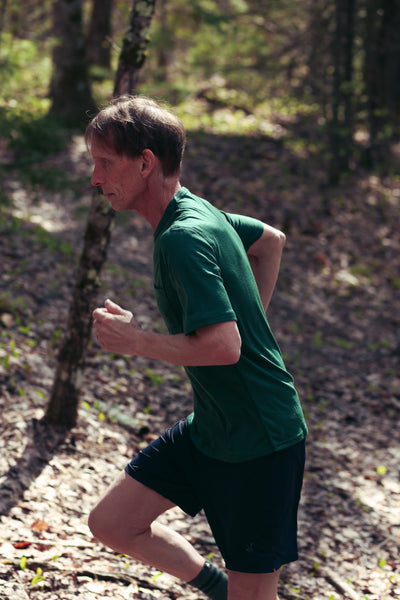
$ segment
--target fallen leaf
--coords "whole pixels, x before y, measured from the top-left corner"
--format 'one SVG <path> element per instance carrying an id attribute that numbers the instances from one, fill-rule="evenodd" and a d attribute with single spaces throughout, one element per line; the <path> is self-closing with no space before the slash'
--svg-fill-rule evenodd
<path id="1" fill-rule="evenodd" d="M 50 526 L 45 520 L 41 519 L 36 519 L 31 526 L 31 529 L 36 532 L 42 532 L 50 530 Z"/>
<path id="2" fill-rule="evenodd" d="M 13 544 L 14 548 L 19 549 L 24 549 L 30 546 L 31 544 L 31 542 L 27 541 L 23 541 L 21 542 L 17 542 Z"/>

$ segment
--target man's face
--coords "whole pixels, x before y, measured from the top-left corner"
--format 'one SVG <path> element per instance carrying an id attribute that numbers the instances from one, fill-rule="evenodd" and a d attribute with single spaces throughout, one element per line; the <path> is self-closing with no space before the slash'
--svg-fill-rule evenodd
<path id="1" fill-rule="evenodd" d="M 98 137 L 94 136 L 91 142 L 91 152 L 94 162 L 94 168 L 91 181 L 94 186 L 101 186 L 103 194 L 106 195 L 112 206 L 116 211 L 120 211 L 130 209 L 134 209 L 138 196 L 143 190 L 143 180 L 140 176 L 140 172 L 142 161 L 141 157 L 133 158 L 117 154 L 115 150 L 104 140 Z"/>

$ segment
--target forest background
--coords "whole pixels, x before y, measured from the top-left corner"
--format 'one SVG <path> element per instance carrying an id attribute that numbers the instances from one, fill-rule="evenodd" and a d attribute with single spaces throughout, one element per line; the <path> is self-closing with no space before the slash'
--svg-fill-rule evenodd
<path id="1" fill-rule="evenodd" d="M 261 218 L 286 231 L 287 246 L 269 317 L 301 396 L 309 428 L 308 461 L 300 519 L 300 562 L 283 569 L 280 597 L 319 600 L 400 598 L 399 368 L 400 38 L 400 3 L 395 0 L 289 0 L 261 2 L 250 0 L 168 0 L 125 2 L 118 0 L 1 1 L 0 6 L 0 251 L 0 383 L 1 387 L 0 478 L 0 598 L 193 598 L 192 592 L 171 578 L 109 552 L 91 539 L 86 524 L 87 513 L 104 487 L 135 452 L 168 425 L 190 411 L 190 393 L 183 370 L 143 359 L 106 355 L 90 340 L 79 388 L 79 408 L 72 422 L 51 429 L 45 424 L 66 330 L 92 198 L 90 183 L 91 164 L 82 137 L 87 119 L 113 96 L 118 62 L 133 7 L 155 11 L 149 30 L 142 30 L 144 63 L 136 83 L 137 91 L 170 103 L 189 131 L 182 183 L 222 208 Z M 96 303 L 108 296 L 133 309 L 144 327 L 164 330 L 152 296 L 151 232 L 136 216 L 116 215 L 104 268 L 96 279 Z M 203 516 L 189 522 L 177 509 L 164 518 L 207 554 L 221 561 Z"/>

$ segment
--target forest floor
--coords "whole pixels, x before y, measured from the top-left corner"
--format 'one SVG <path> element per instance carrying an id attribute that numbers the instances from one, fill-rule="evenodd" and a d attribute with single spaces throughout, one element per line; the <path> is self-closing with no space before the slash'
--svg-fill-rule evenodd
<path id="1" fill-rule="evenodd" d="M 328 187 L 322 163 L 308 138 L 297 146 L 291 142 L 302 133 L 282 123 L 275 137 L 251 137 L 190 133 L 182 183 L 225 210 L 247 213 L 284 229 L 288 236 L 280 277 L 268 317 L 300 394 L 309 428 L 307 465 L 299 518 L 299 561 L 283 568 L 279 596 L 285 600 L 400 599 L 400 341 L 400 180 L 354 170 L 335 187 Z M 35 168 L 61 177 L 58 191 L 22 183 L 7 151 L 2 153 L 3 195 L 11 201 L 1 212 L 0 229 L 0 379 L 1 391 L 0 470 L 0 598 L 13 600 L 170 599 L 194 600 L 203 597 L 175 579 L 108 550 L 91 538 L 86 516 L 100 494 L 138 449 L 192 409 L 190 390 L 183 369 L 150 360 L 107 355 L 92 341 L 89 347 L 77 426 L 61 440 L 44 430 L 41 421 L 51 390 L 60 339 L 65 328 L 90 199 L 90 164 L 81 137 L 72 138 L 67 150 Z M 98 303 L 109 297 L 132 309 L 143 327 L 163 330 L 152 292 L 152 233 L 137 215 L 119 215 L 116 219 Z M 203 553 L 224 566 L 203 514 L 191 519 L 175 508 L 161 518 L 184 535 Z"/>

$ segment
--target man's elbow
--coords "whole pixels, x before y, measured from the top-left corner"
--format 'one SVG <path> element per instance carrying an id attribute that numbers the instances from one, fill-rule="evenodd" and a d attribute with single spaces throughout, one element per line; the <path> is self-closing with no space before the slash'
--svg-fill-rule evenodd
<path id="1" fill-rule="evenodd" d="M 235 364 L 240 360 L 241 354 L 241 347 L 242 343 L 240 333 L 236 326 L 235 328 L 231 333 L 227 342 L 224 346 L 223 352 L 221 352 L 221 356 L 225 357 L 222 364 L 231 365 Z"/>
<path id="2" fill-rule="evenodd" d="M 241 355 L 241 346 L 238 346 L 240 347 L 236 349 L 235 352 L 232 352 L 231 359 L 231 361 L 227 364 L 232 364 L 230 365 L 236 364 L 239 362 Z"/>
<path id="3" fill-rule="evenodd" d="M 277 243 L 281 246 L 279 247 L 283 248 L 286 242 L 286 236 L 282 231 L 278 230 L 276 230 L 276 235 Z"/>
<path id="4" fill-rule="evenodd" d="M 218 366 L 235 364 L 239 361 L 241 354 L 241 337 L 236 321 L 229 321 L 213 325 L 207 326 L 196 331 L 193 337 L 193 341 L 197 346 L 201 355 L 201 364 L 211 366 L 213 365 Z"/>

